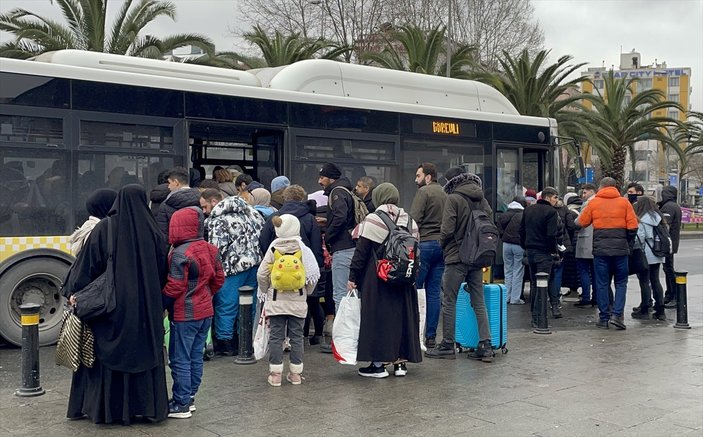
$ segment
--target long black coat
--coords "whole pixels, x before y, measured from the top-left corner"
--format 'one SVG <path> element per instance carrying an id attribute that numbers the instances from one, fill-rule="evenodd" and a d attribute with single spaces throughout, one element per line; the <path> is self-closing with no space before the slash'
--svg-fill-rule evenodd
<path id="1" fill-rule="evenodd" d="M 63 292 L 67 298 L 88 284 L 106 270 L 108 259 L 108 225 L 113 229 L 113 265 L 116 305 L 114 312 L 90 322 L 95 338 L 96 363 L 92 369 L 81 368 L 74 376 L 70 395 L 68 417 L 77 417 L 85 413 L 95 422 L 116 422 L 129 423 L 130 418 L 139 415 L 163 420 L 167 413 L 167 395 L 163 354 L 164 335 L 161 290 L 166 281 L 167 257 L 164 251 L 165 243 L 147 205 L 144 189 L 137 185 L 128 185 L 121 189 L 108 217 L 97 224 L 66 279 Z"/>
<path id="2" fill-rule="evenodd" d="M 350 280 L 356 283 L 361 297 L 361 323 L 357 356 L 357 361 L 370 361 L 393 362 L 401 359 L 416 363 L 422 361 L 419 339 L 419 314 L 417 292 L 414 284 L 401 287 L 388 285 L 376 276 L 376 253 L 381 245 L 361 236 L 357 241 L 356 248 L 350 267 Z"/>

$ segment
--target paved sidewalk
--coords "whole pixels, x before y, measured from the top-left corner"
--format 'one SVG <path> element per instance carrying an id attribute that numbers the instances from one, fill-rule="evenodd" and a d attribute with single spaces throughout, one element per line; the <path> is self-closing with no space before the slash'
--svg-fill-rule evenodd
<path id="1" fill-rule="evenodd" d="M 359 436 L 386 435 L 435 436 L 470 433 L 476 436 L 616 436 L 703 435 L 703 274 L 689 277 L 689 320 L 692 330 L 672 330 L 676 311 L 668 309 L 669 323 L 633 320 L 626 316 L 627 331 L 595 329 L 596 309 L 574 309 L 569 301 L 564 303 L 565 319 L 551 320 L 553 334 L 545 337 L 530 333 L 528 306 L 509 306 L 509 352 L 489 364 L 467 360 L 462 354 L 456 361 L 430 360 L 409 367 L 408 377 L 371 380 L 356 376 L 356 367 L 336 365 L 331 356 L 318 353 L 317 346 L 306 348 L 304 385 L 273 388 L 266 383 L 267 365 L 236 366 L 229 357 L 206 363 L 204 381 L 197 399 L 197 410 L 191 419 L 128 426 L 98 426 L 86 421 L 68 421 L 64 418 L 71 373 L 53 365 L 53 348 L 41 349 L 42 384 L 48 393 L 36 398 L 19 398 L 12 395 L 20 380 L 20 351 L 0 345 L 0 435 L 59 436 L 110 435 L 204 436 L 351 435 Z M 627 310 L 640 302 L 636 281 L 630 281 Z"/>

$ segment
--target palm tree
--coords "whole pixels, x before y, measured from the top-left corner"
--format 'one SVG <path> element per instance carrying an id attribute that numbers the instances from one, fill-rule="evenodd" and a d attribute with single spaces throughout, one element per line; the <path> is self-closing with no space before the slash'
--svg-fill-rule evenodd
<path id="1" fill-rule="evenodd" d="M 678 126 L 677 120 L 664 116 L 656 115 L 657 111 L 666 110 L 670 108 L 684 110 L 676 103 L 665 100 L 665 93 L 656 89 L 643 90 L 638 93 L 633 92 L 638 79 L 634 78 L 615 78 L 612 69 L 604 78 L 604 95 L 596 88 L 596 94 L 587 93 L 582 97 L 593 105 L 593 111 L 586 111 L 582 114 L 595 129 L 594 148 L 608 152 L 613 159 L 604 162 L 603 175 L 615 178 L 621 185 L 624 181 L 625 164 L 628 152 L 634 159 L 634 145 L 639 141 L 652 139 L 659 141 L 666 147 L 671 147 L 678 153 L 680 148 L 676 140 L 667 134 L 667 128 Z"/>
<path id="2" fill-rule="evenodd" d="M 255 58 L 247 57 L 233 53 L 226 54 L 225 59 L 235 60 L 239 63 L 243 63 L 245 67 L 258 68 L 265 66 L 274 67 L 288 65 L 301 60 L 316 58 L 325 59 L 337 59 L 352 50 L 350 47 L 338 45 L 322 38 L 314 39 L 303 38 L 299 32 L 286 36 L 277 30 L 271 38 L 258 24 L 251 31 L 244 34 L 244 39 L 250 43 L 258 47 L 261 52 L 264 61 L 262 66 Z M 247 65 L 251 63 L 255 65 Z"/>
<path id="3" fill-rule="evenodd" d="M 687 155 L 703 154 L 703 112 L 690 111 L 688 115 L 687 121 L 682 124 L 677 130 L 676 135 L 677 140 L 684 144 L 685 146 L 684 150 Z"/>
<path id="4" fill-rule="evenodd" d="M 143 28 L 159 17 L 168 17 L 175 20 L 176 8 L 172 2 L 152 0 L 140 0 L 133 9 L 133 0 L 125 0 L 109 31 L 107 30 L 106 15 L 109 0 L 56 0 L 64 19 L 65 24 L 38 15 L 22 8 L 16 8 L 5 14 L 0 14 L 0 30 L 13 34 L 15 38 L 10 41 L 0 44 L 0 56 L 26 59 L 46 52 L 64 49 L 75 49 L 153 58 L 157 58 L 174 49 L 189 45 L 198 47 L 207 53 L 213 52 L 214 46 L 208 37 L 195 34 L 179 34 L 161 38 L 150 35 L 142 35 Z"/>
<path id="5" fill-rule="evenodd" d="M 362 53 L 360 59 L 384 68 L 407 71 L 432 75 L 446 76 L 446 50 L 445 27 L 438 26 L 426 32 L 417 26 L 400 26 L 397 31 L 391 32 L 390 37 L 385 37 L 385 48 L 379 53 Z M 450 76 L 456 78 L 468 79 L 471 74 L 469 70 L 474 66 L 475 45 L 461 44 L 451 53 L 450 66 Z"/>

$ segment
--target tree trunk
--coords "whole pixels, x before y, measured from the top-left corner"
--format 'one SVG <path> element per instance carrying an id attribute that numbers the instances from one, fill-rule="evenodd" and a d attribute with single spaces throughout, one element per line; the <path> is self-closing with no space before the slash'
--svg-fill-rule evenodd
<path id="1" fill-rule="evenodd" d="M 613 150 L 612 168 L 605 172 L 605 176 L 609 176 L 614 178 L 622 188 L 624 182 L 625 166 L 626 162 L 627 152 L 626 148 L 622 146 L 616 146 Z"/>

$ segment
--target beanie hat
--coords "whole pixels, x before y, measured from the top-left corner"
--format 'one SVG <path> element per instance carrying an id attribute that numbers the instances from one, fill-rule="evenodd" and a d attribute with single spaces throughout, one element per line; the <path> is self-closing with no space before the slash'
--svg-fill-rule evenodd
<path id="1" fill-rule="evenodd" d="M 290 185 L 290 183 L 289 179 L 285 176 L 276 176 L 271 182 L 271 192 L 275 192 L 284 189 Z"/>
<path id="2" fill-rule="evenodd" d="M 298 236 L 300 236 L 300 223 L 297 217 L 290 214 L 281 214 L 283 215 L 273 217 L 272 222 L 274 226 L 276 235 L 279 238 L 288 238 Z"/>
<path id="3" fill-rule="evenodd" d="M 466 173 L 466 171 L 461 167 L 452 167 L 446 171 L 444 175 L 448 182 L 449 181 L 458 175 Z"/>
<path id="4" fill-rule="evenodd" d="M 322 167 L 319 174 L 321 176 L 330 178 L 335 180 L 341 178 L 341 171 L 335 164 L 331 163 L 325 163 Z"/>

